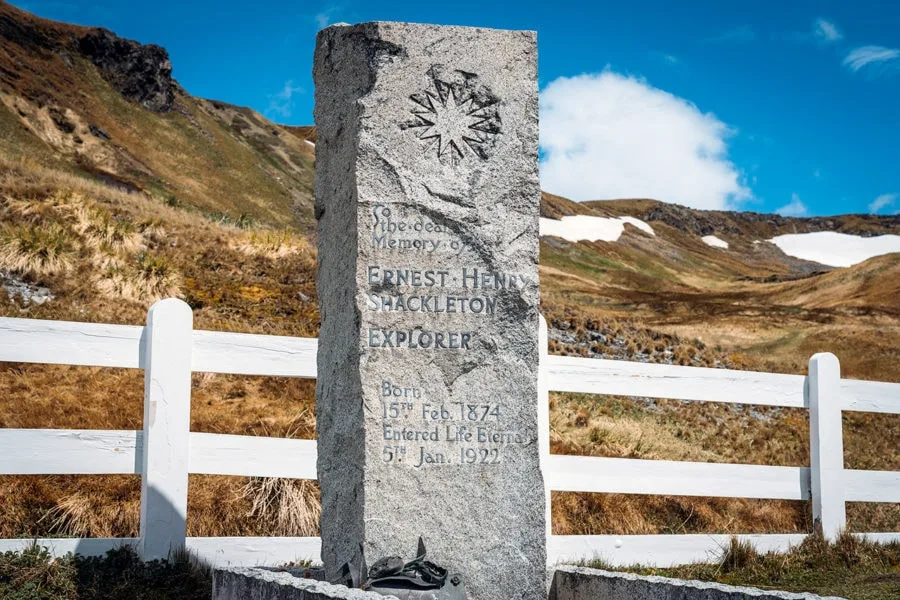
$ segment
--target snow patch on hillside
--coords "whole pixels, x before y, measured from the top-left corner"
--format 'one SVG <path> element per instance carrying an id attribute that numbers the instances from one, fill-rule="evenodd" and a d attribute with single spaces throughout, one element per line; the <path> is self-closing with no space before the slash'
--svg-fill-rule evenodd
<path id="1" fill-rule="evenodd" d="M 864 237 L 834 232 L 814 232 L 810 233 L 780 235 L 770 240 L 786 254 L 793 257 L 835 267 L 848 267 L 862 262 L 876 256 L 900 251 L 900 235 L 884 235 L 873 237 Z"/>
<path id="2" fill-rule="evenodd" d="M 701 238 L 703 242 L 709 246 L 717 248 L 728 249 L 729 245 L 727 241 L 722 240 L 714 235 L 708 235 Z"/>
<path id="3" fill-rule="evenodd" d="M 560 237 L 569 241 L 617 241 L 624 231 L 624 225 L 627 223 L 651 235 L 655 235 L 654 230 L 646 223 L 633 217 L 608 218 L 583 215 L 564 216 L 560 220 L 540 218 L 540 235 Z"/>

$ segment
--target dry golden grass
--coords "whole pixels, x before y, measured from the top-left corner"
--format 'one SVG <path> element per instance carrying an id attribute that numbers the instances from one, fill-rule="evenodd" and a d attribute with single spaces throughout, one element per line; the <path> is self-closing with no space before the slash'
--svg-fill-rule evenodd
<path id="1" fill-rule="evenodd" d="M 136 476 L 2 476 L 0 482 L 0 534 L 2 538 L 31 537 L 136 537 L 139 533 L 140 493 L 140 479 Z M 321 513 L 316 482 L 299 480 L 190 475 L 189 482 L 187 532 L 189 536 L 207 537 L 226 536 L 318 536 L 318 517 Z"/>
<path id="2" fill-rule="evenodd" d="M 551 449 L 552 453 L 631 458 L 786 465 L 803 464 L 807 457 L 808 427 L 802 412 L 704 403 L 566 394 L 551 394 Z M 806 531 L 810 523 L 807 506 L 801 502 L 556 492 L 552 495 L 553 529 L 558 534 L 740 533 L 793 532 Z"/>
<path id="3" fill-rule="evenodd" d="M 553 533 L 557 535 L 583 535 L 606 534 L 636 535 L 641 534 L 739 533 L 800 533 L 810 531 L 811 521 L 806 504 L 801 502 L 723 498 L 683 497 L 626 494 L 604 494 L 552 492 Z"/>
<path id="4" fill-rule="evenodd" d="M 137 370 L 49 365 L 20 365 L 5 363 L 0 364 L 0 396 L 11 400 L 0 404 L 0 427 L 27 428 L 142 429 L 143 377 Z M 140 498 L 140 478 L 128 476 L 2 476 L 0 486 L 0 537 L 71 535 L 87 537 L 125 537 L 137 535 Z M 190 479 L 188 527 L 189 535 L 206 536 L 241 535 L 316 535 L 319 509 L 315 482 L 192 475 Z M 191 426 L 192 431 L 314 439 L 314 381 L 267 377 L 246 377 L 200 373 L 193 375 Z"/>
<path id="5" fill-rule="evenodd" d="M 659 399 L 645 399 L 552 393 L 551 398 L 551 443 L 556 453 L 600 456 L 709 462 L 745 463 L 779 465 L 804 465 L 808 459 L 808 423 L 805 411 L 798 409 L 785 409 Z"/>
<path id="6" fill-rule="evenodd" d="M 135 223 L 124 215 L 113 215 L 77 191 L 57 193 L 40 204 L 9 200 L 0 202 L 0 210 L 5 222 L 3 236 L 6 240 L 0 247 L 0 264 L 9 271 L 34 278 L 69 275 L 79 265 L 99 293 L 113 299 L 124 299 L 136 302 L 147 300 L 153 302 L 162 298 L 180 296 L 181 276 L 168 260 L 147 249 L 158 245 L 158 229 L 147 223 Z"/>
<path id="7" fill-rule="evenodd" d="M 261 256 L 271 259 L 280 259 L 290 255 L 300 255 L 311 261 L 315 261 L 315 251 L 309 241 L 295 233 L 287 230 L 265 230 L 263 231 L 252 231 L 235 236 L 233 244 L 234 248 L 251 256 Z"/>
<path id="8" fill-rule="evenodd" d="M 8 400 L 0 403 L 0 428 L 120 429 L 141 429 L 143 410 L 143 376 L 142 371 L 110 368 L 0 363 L 0 396 Z M 249 377 L 196 372 L 193 377 L 191 427 L 193 431 L 307 439 L 315 439 L 314 380 L 270 377 Z"/>
<path id="9" fill-rule="evenodd" d="M 318 536 L 318 517 L 320 509 L 317 483 L 299 480 L 213 476 L 209 475 L 190 475 L 189 483 L 187 529 L 190 536 L 216 537 L 221 536 Z"/>
<path id="10" fill-rule="evenodd" d="M 16 206 L 21 216 L 33 215 L 40 219 L 48 209 L 65 202 L 65 194 L 75 194 L 79 197 L 132 217 L 143 219 L 149 222 L 166 223 L 179 227 L 211 231 L 210 220 L 196 211 L 175 208 L 147 193 L 127 191 L 74 171 L 46 167 L 40 163 L 27 157 L 12 158 L 0 152 L 0 188 L 5 194 L 5 200 Z"/>
<path id="11" fill-rule="evenodd" d="M 248 232 L 204 217 L 195 211 L 170 206 L 161 200 L 136 191 L 131 193 L 67 172 L 45 168 L 27 159 L 12 160 L 0 154 L 0 198 L 6 226 L 17 231 L 38 222 L 47 227 L 55 222 L 73 248 L 72 269 L 66 276 L 47 275 L 31 279 L 53 289 L 60 302 L 28 308 L 28 314 L 34 317 L 105 322 L 142 323 L 148 307 L 161 296 L 180 295 L 194 307 L 196 328 L 308 336 L 316 335 L 318 317 L 315 296 L 315 253 L 308 241 L 298 235 L 263 229 Z M 3 261 L 0 268 L 15 267 L 12 261 Z M 18 311 L 5 307 L 6 314 L 17 315 Z"/>
<path id="12" fill-rule="evenodd" d="M 729 463 L 800 466 L 809 465 L 808 422 L 805 410 L 731 405 L 712 403 L 571 394 L 551 394 L 551 449 L 553 453 L 615 457 Z M 809 532 L 812 520 L 807 502 L 601 494 L 553 493 L 553 527 L 556 534 L 734 533 Z M 900 415 L 844 413 L 845 462 L 848 468 L 896 470 L 900 467 L 897 445 L 900 437 Z M 851 504 L 847 506 L 850 531 L 900 531 L 900 504 Z"/>
<path id="13" fill-rule="evenodd" d="M 143 324 L 148 307 L 159 297 L 182 296 L 194 306 L 195 328 L 315 336 L 318 319 L 315 298 L 315 253 L 307 240 L 296 234 L 263 229 L 247 231 L 165 203 L 141 193 L 130 193 L 66 172 L 50 170 L 26 159 L 12 160 L 0 157 L 0 203 L 6 233 L 20 237 L 50 231 L 68 252 L 43 252 L 24 266 L 19 246 L 0 256 L 0 269 L 51 289 L 56 299 L 38 307 L 11 302 L 0 306 L 0 315 L 66 320 Z M 0 363 L 0 427 L 36 428 L 142 429 L 143 376 L 140 371 L 51 365 L 23 365 Z M 0 477 L 0 536 L 72 535 L 98 537 L 137 535 L 140 488 L 139 478 L 122 476 L 58 477 Z M 317 489 L 314 483 L 212 476 L 191 476 L 189 496 L 189 535 L 313 535 L 318 516 Z M 295 379 L 194 374 L 191 419 L 192 431 L 309 438 L 315 437 L 314 382 Z M 66 269 L 47 267 L 58 254 L 67 257 Z"/>
<path id="14" fill-rule="evenodd" d="M 138 533 L 140 480 L 137 476 L 110 475 L 104 476 L 0 476 L 0 536 L 5 538 L 85 535 L 104 537 L 133 537 Z"/>
<path id="15" fill-rule="evenodd" d="M 66 251 L 68 268 L 18 268 L 22 250 L 0 255 L 0 269 L 51 289 L 55 300 L 39 306 L 0 302 L 1 316 L 141 324 L 155 298 L 178 294 L 193 307 L 195 328 L 312 337 L 318 332 L 315 280 L 316 254 L 308 239 L 288 231 L 259 227 L 244 229 L 141 193 L 130 193 L 66 172 L 49 170 L 26 160 L 0 159 L 0 200 L 6 236 L 31 235 L 29 227 L 53 226 Z M 616 280 L 622 272 L 614 264 L 598 276 L 588 268 L 569 278 L 566 263 L 552 267 L 560 272 L 542 280 L 542 308 L 551 323 L 579 335 L 604 330 L 632 356 L 659 359 L 671 352 L 674 363 L 762 370 L 802 371 L 809 349 L 826 349 L 816 336 L 837 326 L 824 313 L 765 306 L 745 298 L 705 296 L 672 279 L 672 273 L 628 256 L 628 249 L 617 251 L 616 260 L 636 261 L 629 279 Z M 558 395 L 553 395 L 552 434 L 553 452 L 656 459 L 803 465 L 808 461 L 806 412 L 659 400 Z M 802 503 L 720 499 L 554 493 L 552 506 L 555 533 L 753 532 L 810 530 L 808 507 Z M 1 364 L 0 369 L 0 427 L 114 429 L 141 429 L 143 385 L 140 371 L 45 365 Z M 134 476 L 46 477 L 0 477 L 0 537 L 49 535 L 136 536 L 140 483 Z M 188 533 L 197 536 L 252 535 L 315 535 L 319 509 L 316 485 L 311 482 L 196 475 L 190 476 Z M 193 375 L 191 425 L 193 431 L 314 439 L 314 381 L 200 374 Z M 848 414 L 845 418 L 847 464 L 853 468 L 900 469 L 900 421 L 894 416 Z M 859 342 L 874 334 L 876 317 L 881 331 L 891 331 L 891 316 L 848 316 L 837 349 L 849 372 L 890 380 L 883 363 L 867 363 Z M 900 523 L 898 507 L 849 505 L 851 528 L 890 531 Z M 875 347 L 896 353 L 895 337 L 882 337 Z M 553 343 L 554 352 L 580 355 L 584 349 Z M 795 340 L 771 332 L 803 331 Z M 630 285 L 654 286 L 652 291 L 630 292 Z M 736 332 L 731 342 L 723 338 L 726 331 Z"/>
<path id="16" fill-rule="evenodd" d="M 115 537 L 122 531 L 134 532 L 138 530 L 140 510 L 139 498 L 134 498 L 133 481 L 131 485 L 127 485 L 117 490 L 123 497 L 112 497 L 107 493 L 99 494 L 88 491 L 76 491 L 60 498 L 41 520 L 47 522 L 47 531 L 52 535 L 83 537 Z M 104 491 L 108 491 L 109 487 L 103 487 Z"/>
<path id="17" fill-rule="evenodd" d="M 275 536 L 316 536 L 319 532 L 319 520 L 321 513 L 321 506 L 318 487 L 313 481 L 276 478 L 250 477 L 241 490 L 242 497 L 250 502 L 249 516 L 263 522 L 272 524 Z"/>
<path id="18" fill-rule="evenodd" d="M 0 232 L 0 263 L 10 270 L 29 276 L 37 278 L 50 275 L 64 275 L 73 270 L 75 249 L 63 228 L 55 224 L 47 226 L 29 225 L 19 228 L 15 228 L 5 225 Z"/>

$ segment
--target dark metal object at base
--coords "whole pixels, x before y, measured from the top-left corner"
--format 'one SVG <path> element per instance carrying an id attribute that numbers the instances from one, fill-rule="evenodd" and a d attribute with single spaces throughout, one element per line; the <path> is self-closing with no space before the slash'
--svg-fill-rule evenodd
<path id="1" fill-rule="evenodd" d="M 373 564 L 371 568 L 367 568 L 362 546 L 357 560 L 343 564 L 339 582 L 349 587 L 358 588 L 384 595 L 392 595 L 402 600 L 467 600 L 464 582 L 459 574 L 448 575 L 448 570 L 425 559 L 426 551 L 423 539 L 419 538 L 416 558 L 406 563 L 399 557 L 388 557 L 380 559 Z"/>

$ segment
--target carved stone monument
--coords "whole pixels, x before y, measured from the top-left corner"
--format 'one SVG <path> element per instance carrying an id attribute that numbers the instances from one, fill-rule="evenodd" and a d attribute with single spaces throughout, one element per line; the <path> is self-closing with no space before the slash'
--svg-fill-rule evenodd
<path id="1" fill-rule="evenodd" d="M 369 562 L 385 556 L 405 556 L 422 535 L 434 561 L 462 575 L 471 600 L 535 600 L 546 597 L 545 498 L 539 463 L 537 416 L 538 324 L 538 110 L 535 33 L 378 22 L 330 27 L 319 32 L 315 57 L 316 190 L 321 323 L 317 383 L 318 471 L 322 501 L 322 558 L 330 578 L 363 547 Z"/>

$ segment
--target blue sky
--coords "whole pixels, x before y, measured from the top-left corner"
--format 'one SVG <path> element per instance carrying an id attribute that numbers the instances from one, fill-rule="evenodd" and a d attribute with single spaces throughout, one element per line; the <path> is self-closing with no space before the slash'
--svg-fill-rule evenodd
<path id="1" fill-rule="evenodd" d="M 508 3 L 460 0 L 453 2 L 343 0 L 333 3 L 224 0 L 129 2 L 118 0 L 12 0 L 14 4 L 48 18 L 107 27 L 121 35 L 168 48 L 177 80 L 192 94 L 253 107 L 278 123 L 305 124 L 312 122 L 311 64 L 316 30 L 329 23 L 391 20 L 538 30 L 542 100 L 542 182 L 544 189 L 577 199 L 649 196 L 702 208 L 723 208 L 816 215 L 862 212 L 895 213 L 900 206 L 900 1 L 757 1 L 529 2 Z"/>

